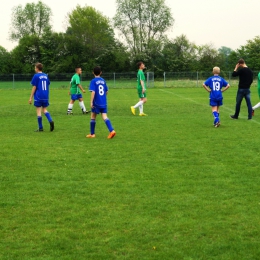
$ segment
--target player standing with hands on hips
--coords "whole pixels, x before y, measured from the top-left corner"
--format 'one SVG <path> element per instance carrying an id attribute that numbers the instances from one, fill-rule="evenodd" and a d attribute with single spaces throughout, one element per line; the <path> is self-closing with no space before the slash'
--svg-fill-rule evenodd
<path id="1" fill-rule="evenodd" d="M 239 81 L 237 94 L 236 99 L 236 104 L 235 113 L 234 115 L 230 115 L 230 118 L 234 119 L 238 119 L 239 114 L 242 100 L 245 98 L 247 104 L 248 110 L 248 120 L 252 119 L 252 107 L 250 97 L 250 87 L 253 81 L 253 72 L 247 67 L 245 62 L 243 59 L 239 59 L 238 63 L 236 65 L 234 70 L 232 74 L 233 77 L 239 76 Z"/>
<path id="2" fill-rule="evenodd" d="M 101 113 L 102 118 L 104 121 L 109 131 L 108 139 L 111 139 L 117 134 L 112 126 L 111 122 L 107 116 L 107 97 L 108 88 L 105 81 L 101 76 L 102 72 L 100 66 L 99 68 L 98 66 L 94 68 L 93 73 L 95 77 L 95 78 L 91 80 L 89 90 L 91 93 L 91 101 L 90 99 L 91 110 L 90 133 L 85 137 L 90 138 L 95 138 L 95 132 L 96 118 L 97 114 Z"/>
<path id="3" fill-rule="evenodd" d="M 217 128 L 220 124 L 220 120 L 219 115 L 220 115 L 219 111 L 219 107 L 223 105 L 223 99 L 222 92 L 226 91 L 230 86 L 223 78 L 219 76 L 220 72 L 220 68 L 218 67 L 214 67 L 213 70 L 213 76 L 209 78 L 204 82 L 203 86 L 210 94 L 209 98 L 210 100 L 210 105 L 212 108 L 212 114 L 214 118 L 214 122 L 213 125 Z"/>
<path id="4" fill-rule="evenodd" d="M 33 77 L 31 82 L 32 88 L 31 94 L 29 100 L 29 104 L 33 103 L 32 102 L 32 98 L 34 97 L 34 106 L 36 107 L 36 111 L 38 120 L 38 129 L 34 132 L 41 132 L 43 131 L 42 118 L 41 112 L 43 112 L 48 120 L 48 121 L 50 125 L 50 131 L 54 131 L 54 123 L 49 112 L 48 113 L 47 108 L 49 105 L 49 88 L 50 82 L 48 77 L 49 76 L 42 72 L 44 66 L 40 63 L 36 63 L 35 67 L 35 71 L 36 73 Z"/>
<path id="5" fill-rule="evenodd" d="M 70 84 L 70 88 L 69 95 L 71 95 L 71 99 L 68 106 L 67 115 L 71 115 L 74 113 L 72 112 L 73 106 L 76 100 L 79 100 L 79 104 L 82 110 L 83 115 L 84 114 L 87 114 L 88 112 L 85 107 L 81 91 L 84 93 L 85 93 L 85 91 L 81 85 L 80 82 L 80 75 L 82 74 L 82 70 L 79 66 L 75 69 L 75 73 L 72 78 Z"/>
<path id="6" fill-rule="evenodd" d="M 138 62 L 137 64 L 138 68 L 137 79 L 137 87 L 138 95 L 140 99 L 138 103 L 136 105 L 132 106 L 131 107 L 131 111 L 134 116 L 135 114 L 135 110 L 138 106 L 139 108 L 139 116 L 146 116 L 148 115 L 143 112 L 143 104 L 147 102 L 146 93 L 146 83 L 145 76 L 143 71 L 145 68 L 145 64 L 142 62 Z"/>

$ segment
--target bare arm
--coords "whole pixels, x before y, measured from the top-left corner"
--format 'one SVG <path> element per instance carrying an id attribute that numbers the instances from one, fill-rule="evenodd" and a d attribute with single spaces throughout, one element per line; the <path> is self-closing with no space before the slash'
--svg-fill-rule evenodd
<path id="1" fill-rule="evenodd" d="M 93 105 L 93 101 L 95 96 L 95 92 L 93 91 L 91 93 L 91 97 L 90 104 L 91 108 L 95 107 Z"/>
<path id="2" fill-rule="evenodd" d="M 32 104 L 32 99 L 34 94 L 36 90 L 36 86 L 33 86 L 32 89 L 31 94 L 29 100 L 29 104 Z"/>
<path id="3" fill-rule="evenodd" d="M 140 83 L 142 87 L 142 93 L 146 92 L 145 91 L 144 81 L 142 80 L 140 80 Z"/>
<path id="4" fill-rule="evenodd" d="M 221 90 L 221 92 L 223 92 L 227 90 L 230 86 L 229 83 L 226 87 Z"/>
<path id="5" fill-rule="evenodd" d="M 81 85 L 81 84 L 76 85 L 80 88 L 83 93 L 85 93 L 85 91 Z"/>
<path id="6" fill-rule="evenodd" d="M 208 92 L 211 92 L 211 89 L 204 84 L 203 85 L 204 89 Z"/>

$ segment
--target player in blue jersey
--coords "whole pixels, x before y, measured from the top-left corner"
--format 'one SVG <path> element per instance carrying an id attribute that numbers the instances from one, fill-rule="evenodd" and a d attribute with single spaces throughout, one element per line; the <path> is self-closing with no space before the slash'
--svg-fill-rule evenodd
<path id="1" fill-rule="evenodd" d="M 226 81 L 221 77 L 219 76 L 220 72 L 220 68 L 218 67 L 213 67 L 213 74 L 215 75 L 209 78 L 204 82 L 203 86 L 209 93 L 210 105 L 212 108 L 212 114 L 214 118 L 214 126 L 217 127 L 220 125 L 219 108 L 223 103 L 223 99 L 222 92 L 226 91 L 230 86 L 227 81 Z"/>
<path id="2" fill-rule="evenodd" d="M 43 131 L 42 118 L 42 112 L 44 113 L 50 124 L 50 131 L 54 131 L 54 123 L 49 112 L 48 113 L 47 108 L 49 105 L 49 88 L 50 82 L 48 76 L 44 73 L 42 71 L 44 66 L 40 63 L 36 63 L 35 67 L 35 71 L 36 73 L 33 77 L 31 81 L 32 89 L 31 94 L 29 100 L 29 104 L 32 104 L 32 99 L 34 96 L 34 106 L 36 107 L 36 111 L 38 119 L 38 128 L 35 132 L 41 132 Z"/>
<path id="3" fill-rule="evenodd" d="M 107 97 L 106 97 L 108 90 L 108 88 L 105 81 L 101 76 L 102 72 L 100 67 L 95 67 L 93 71 L 95 78 L 91 80 L 89 90 L 91 93 L 91 100 L 90 105 L 92 110 L 91 111 L 90 132 L 91 133 L 86 136 L 88 138 L 94 138 L 95 136 L 95 132 L 96 118 L 97 114 L 101 113 L 101 115 L 110 133 L 109 132 L 108 139 L 109 139 L 113 138 L 116 134 L 116 133 L 108 117 L 107 116 Z"/>

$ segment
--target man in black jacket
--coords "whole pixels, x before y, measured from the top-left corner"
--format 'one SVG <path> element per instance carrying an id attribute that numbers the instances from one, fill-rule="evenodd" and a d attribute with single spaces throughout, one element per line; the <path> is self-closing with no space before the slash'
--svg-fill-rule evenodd
<path id="1" fill-rule="evenodd" d="M 247 67 L 245 62 L 243 59 L 239 59 L 238 63 L 236 65 L 234 70 L 232 74 L 233 77 L 239 76 L 239 81 L 237 94 L 236 99 L 236 107 L 235 114 L 229 116 L 233 119 L 238 119 L 241 103 L 244 97 L 245 99 L 247 104 L 248 110 L 248 120 L 252 119 L 252 107 L 250 97 L 250 87 L 253 81 L 253 72 Z"/>

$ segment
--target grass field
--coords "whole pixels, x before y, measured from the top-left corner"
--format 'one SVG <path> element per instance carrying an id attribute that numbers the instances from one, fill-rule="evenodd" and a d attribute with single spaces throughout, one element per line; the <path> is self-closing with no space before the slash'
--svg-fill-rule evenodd
<path id="1" fill-rule="evenodd" d="M 153 87 L 158 88 L 172 88 L 201 87 L 203 83 L 205 80 L 199 79 L 201 80 L 182 80 L 167 78 L 167 80 L 159 79 L 155 79 L 154 83 L 150 83 Z M 128 88 L 131 89 L 135 89 L 136 87 L 136 79 L 132 79 L 128 80 L 116 79 L 118 80 L 107 80 L 107 83 L 110 89 L 124 89 Z M 15 82 L 9 81 L 0 81 L 0 90 L 21 89 L 30 88 L 30 84 L 29 82 L 21 81 L 13 81 Z M 69 87 L 69 81 L 51 81 L 51 89 L 68 89 Z M 229 82 L 231 86 L 237 86 L 237 82 L 238 82 L 236 78 L 232 78 Z M 89 84 L 89 81 L 84 80 L 86 81 L 82 81 L 82 85 L 87 88 Z M 254 88 L 256 85 L 256 81 L 252 84 Z"/>
<path id="2" fill-rule="evenodd" d="M 66 89 L 56 88 L 51 91 L 49 110 L 55 122 L 55 132 L 49 132 L 47 120 L 43 118 L 45 131 L 39 134 L 33 131 L 38 127 L 34 107 L 27 104 L 31 89 L 26 84 L 22 89 L 1 90 L 0 138 L 1 142 L 0 157 L 0 260 L 27 260 L 88 259 L 99 260 L 108 259 L 147 260 L 181 259 L 185 260 L 210 259 L 260 259 L 260 207 L 259 144 L 258 133 L 260 126 L 260 111 L 248 122 L 245 101 L 243 103 L 239 120 L 231 120 L 228 116 L 234 112 L 236 87 L 230 88 L 224 95 L 224 105 L 221 109 L 221 127 L 213 128 L 213 120 L 208 102 L 208 93 L 202 88 L 156 88 L 148 90 L 148 103 L 144 106 L 148 117 L 132 116 L 129 107 L 137 102 L 137 96 L 134 89 L 111 89 L 108 96 L 109 108 L 109 116 L 117 134 L 113 140 L 107 140 L 108 132 L 102 120 L 97 118 L 96 139 L 88 139 L 84 136 L 89 133 L 89 115 L 82 115 L 77 103 L 74 108 L 74 116 L 66 116 L 69 97 Z M 252 87 L 252 103 L 258 102 L 257 89 Z M 89 94 L 85 94 L 85 104 L 89 105 Z"/>

